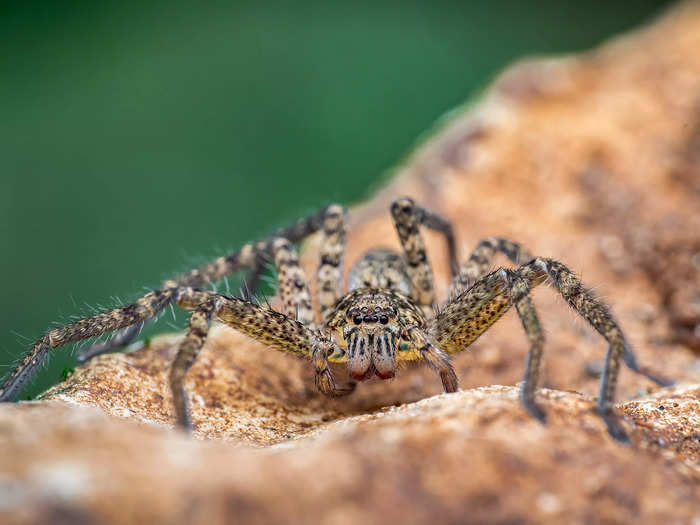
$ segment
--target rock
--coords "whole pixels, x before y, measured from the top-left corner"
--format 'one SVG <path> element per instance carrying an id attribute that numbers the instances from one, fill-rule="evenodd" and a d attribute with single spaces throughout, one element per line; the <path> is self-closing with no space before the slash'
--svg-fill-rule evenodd
<path id="1" fill-rule="evenodd" d="M 576 57 L 522 62 L 507 69 L 477 104 L 450 120 L 413 154 L 392 180 L 367 203 L 353 210 L 347 260 L 378 244 L 397 245 L 387 210 L 393 198 L 406 194 L 453 220 L 462 259 L 482 237 L 497 235 L 517 239 L 535 253 L 564 261 L 610 303 L 642 363 L 655 373 L 678 380 L 677 386 L 661 389 L 642 376 L 623 370 L 618 390 L 619 406 L 633 443 L 626 447 L 613 441 L 592 409 L 598 385 L 594 376 L 606 349 L 602 339 L 565 307 L 552 288 L 537 289 L 533 296 L 547 333 L 545 388 L 538 395 L 550 418 L 546 427 L 528 417 L 519 404 L 516 384 L 522 376 L 528 344 L 516 317 L 510 314 L 454 361 L 463 391 L 440 395 L 440 379 L 423 367 L 405 368 L 393 381 L 364 383 L 347 399 L 328 399 L 315 392 L 309 363 L 271 351 L 223 326 L 215 327 L 187 379 L 197 440 L 171 429 L 173 415 L 166 377 L 179 334 L 163 335 L 137 351 L 98 357 L 35 402 L 0 405 L 0 520 L 4 523 L 161 522 L 346 523 L 367 522 L 603 522 L 694 523 L 700 520 L 700 372 L 697 355 L 700 332 L 700 193 L 698 189 L 700 145 L 700 3 L 682 3 L 651 26 Z M 439 236 L 427 234 L 428 251 L 435 268 L 439 296 L 446 296 L 448 277 L 444 246 Z M 302 261 L 309 274 L 316 265 L 317 238 L 305 244 Z"/>
<path id="2" fill-rule="evenodd" d="M 320 425 L 311 435 L 260 450 L 219 440 L 194 440 L 160 426 L 109 417 L 99 410 L 54 400 L 8 405 L 0 414 L 0 427 L 4 445 L 1 508 L 12 512 L 3 523 L 22 522 L 188 522 L 218 523 L 233 519 L 246 523 L 372 523 L 380 521 L 418 523 L 438 520 L 445 523 L 480 522 L 621 522 L 668 523 L 672 516 L 675 522 L 688 523 L 700 510 L 697 465 L 681 460 L 668 444 L 667 425 L 676 423 L 695 432 L 694 457 L 698 457 L 697 429 L 698 387 L 679 387 L 666 393 L 675 399 L 675 415 L 666 420 L 666 410 L 650 409 L 642 432 L 634 431 L 632 447 L 621 446 L 608 436 L 600 419 L 591 412 L 592 401 L 577 393 L 543 390 L 540 397 L 551 419 L 546 427 L 526 416 L 519 405 L 516 387 L 491 386 L 438 396 L 365 415 L 344 418 L 328 425 Z M 624 405 L 625 412 L 640 415 L 649 399 Z M 665 398 L 652 403 L 669 403 Z"/>

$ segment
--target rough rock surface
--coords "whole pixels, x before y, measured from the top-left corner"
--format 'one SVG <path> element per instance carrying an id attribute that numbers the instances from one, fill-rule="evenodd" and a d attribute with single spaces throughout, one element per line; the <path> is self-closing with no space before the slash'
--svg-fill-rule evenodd
<path id="1" fill-rule="evenodd" d="M 518 403 L 516 385 L 523 373 L 527 342 L 516 317 L 510 314 L 454 361 L 463 391 L 440 396 L 439 379 L 426 368 L 403 369 L 394 381 L 363 383 L 349 399 L 329 400 L 315 392 L 308 363 L 268 350 L 225 327 L 216 327 L 188 378 L 197 440 L 171 430 L 172 410 L 165 378 L 178 335 L 158 337 L 145 349 L 97 358 L 38 401 L 0 405 L 0 522 L 70 523 L 99 521 L 218 522 L 233 518 L 242 522 L 367 523 L 401 521 L 525 523 L 597 522 L 700 523 L 700 365 L 696 353 L 700 349 L 700 3 L 681 4 L 651 26 L 578 57 L 523 62 L 508 69 L 478 103 L 447 123 L 413 154 L 386 187 L 353 213 L 347 260 L 378 244 L 397 245 L 387 211 L 391 200 L 405 193 L 454 220 L 462 258 L 483 236 L 498 235 L 519 240 L 537 254 L 563 260 L 610 302 L 643 365 L 680 383 L 664 390 L 624 369 L 617 395 L 633 442 L 628 448 L 613 442 L 592 410 L 598 382 L 591 372 L 604 353 L 604 342 L 545 286 L 533 295 L 547 332 L 545 387 L 539 396 L 550 417 L 546 427 L 528 417 Z M 446 294 L 447 272 L 441 238 L 429 234 L 428 245 L 442 298 Z M 315 266 L 313 238 L 305 247 L 302 260 L 309 272 Z"/>

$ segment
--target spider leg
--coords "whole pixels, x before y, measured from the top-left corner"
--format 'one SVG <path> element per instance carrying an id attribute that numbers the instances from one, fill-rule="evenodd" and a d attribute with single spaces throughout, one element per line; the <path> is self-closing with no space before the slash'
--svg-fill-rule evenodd
<path id="1" fill-rule="evenodd" d="M 406 329 L 406 333 L 414 348 L 416 348 L 423 359 L 429 367 L 439 373 L 443 386 L 443 390 L 447 393 L 458 391 L 458 379 L 448 356 L 445 352 L 435 346 L 430 342 L 427 333 L 417 326 L 411 326 Z"/>
<path id="2" fill-rule="evenodd" d="M 435 343 L 449 354 L 464 350 L 506 312 L 514 303 L 531 344 L 521 398 L 524 405 L 531 414 L 541 420 L 544 415 L 534 402 L 534 393 L 538 382 L 544 337 L 533 305 L 528 296 L 532 288 L 550 279 L 565 300 L 607 340 L 609 345 L 601 380 L 597 411 L 606 423 L 612 436 L 623 442 L 628 440 L 614 413 L 613 401 L 621 359 L 634 370 L 654 380 L 655 377 L 642 371 L 628 346 L 623 333 L 606 304 L 599 299 L 563 264 L 550 259 L 536 258 L 514 270 L 500 269 L 479 279 L 469 288 L 447 303 L 440 313 L 429 324 L 428 334 Z"/>
<path id="3" fill-rule="evenodd" d="M 343 271 L 342 267 L 345 249 L 346 237 L 345 211 L 341 205 L 331 205 L 326 208 L 321 230 L 322 234 L 320 253 L 320 262 L 317 272 L 318 292 L 317 292 L 322 320 L 324 319 L 343 292 L 342 283 Z"/>
<path id="4" fill-rule="evenodd" d="M 464 350 L 503 315 L 513 305 L 507 291 L 507 281 L 502 271 L 496 271 L 480 278 L 468 289 L 446 303 L 437 315 L 429 321 L 427 331 L 430 338 L 440 348 L 449 354 L 453 354 Z"/>
<path id="5" fill-rule="evenodd" d="M 348 394 L 354 389 L 354 384 L 336 385 L 328 364 L 328 354 L 336 350 L 331 338 L 322 332 L 313 330 L 301 322 L 284 314 L 242 299 L 226 297 L 211 292 L 189 288 L 182 288 L 177 304 L 187 310 L 192 310 L 188 332 L 179 349 L 171 370 L 170 379 L 178 421 L 181 426 L 189 428 L 190 422 L 187 400 L 183 385 L 184 379 L 205 341 L 210 320 L 215 319 L 276 350 L 303 358 L 310 358 L 315 370 L 317 386 L 322 393 L 331 396 L 338 396 Z"/>
<path id="6" fill-rule="evenodd" d="M 515 264 L 521 265 L 533 260 L 534 256 L 520 244 L 504 238 L 491 237 L 480 241 L 468 259 L 462 265 L 458 274 L 453 280 L 448 297 L 448 301 L 452 301 L 471 286 L 478 279 L 486 275 L 497 253 L 502 253 Z M 651 372 L 648 368 L 639 366 L 635 356 L 626 343 L 622 357 L 624 361 L 631 370 L 650 379 L 661 386 L 669 386 L 674 382 Z"/>
<path id="7" fill-rule="evenodd" d="M 309 216 L 302 219 L 291 225 L 277 230 L 275 234 L 260 242 L 246 244 L 238 250 L 166 282 L 163 285 L 162 290 L 184 286 L 202 288 L 244 268 L 251 268 L 247 285 L 246 299 L 250 300 L 258 286 L 260 277 L 264 270 L 264 263 L 269 256 L 274 255 L 273 244 L 274 240 L 280 238 L 286 239 L 291 243 L 299 242 L 322 227 L 326 212 L 334 206 L 328 206 Z M 132 342 L 138 335 L 140 328 L 133 328 L 129 327 L 109 341 L 92 345 L 83 349 L 78 355 L 78 361 L 84 362 L 96 356 L 116 350 L 125 346 Z"/>
<path id="8" fill-rule="evenodd" d="M 342 206 L 332 204 L 321 209 L 313 215 L 306 217 L 287 227 L 280 228 L 273 233 L 272 238 L 284 238 L 295 244 L 300 242 L 310 235 L 321 229 L 325 230 L 327 217 L 336 213 L 339 208 L 343 214 L 344 212 Z M 246 278 L 246 285 L 248 296 L 244 298 L 250 301 L 257 290 L 263 273 L 265 269 L 265 257 L 260 257 Z"/>
<path id="9" fill-rule="evenodd" d="M 532 416 L 544 423 L 546 422 L 546 414 L 535 402 L 535 393 L 539 380 L 541 369 L 542 354 L 544 341 L 544 335 L 533 303 L 529 295 L 531 288 L 529 282 L 516 274 L 506 273 L 509 283 L 510 295 L 531 346 L 527 357 L 526 366 L 521 393 L 521 403 Z"/>
<path id="10" fill-rule="evenodd" d="M 220 257 L 211 262 L 164 283 L 164 287 L 185 286 L 196 288 L 203 288 L 208 285 L 236 272 L 243 268 L 257 268 L 266 257 L 272 255 L 272 245 L 276 238 L 284 238 L 293 243 L 299 242 L 309 235 L 318 231 L 322 226 L 326 211 L 330 207 L 326 207 L 288 227 L 278 229 L 274 234 L 262 241 L 245 245 L 235 252 Z"/>
<path id="11" fill-rule="evenodd" d="M 328 356 L 334 351 L 335 347 L 330 338 L 321 333 L 316 333 L 313 342 L 313 349 L 311 355 L 311 359 L 314 369 L 315 379 L 315 383 L 319 391 L 330 397 L 339 397 L 348 395 L 354 391 L 356 383 L 353 381 L 340 385 L 336 383 L 329 365 Z"/>
<path id="12" fill-rule="evenodd" d="M 330 207 L 326 207 L 292 225 L 278 230 L 275 235 L 263 241 L 247 244 L 238 250 L 175 278 L 165 281 L 161 289 L 151 292 L 130 305 L 83 319 L 52 330 L 42 336 L 4 380 L 0 387 L 0 401 L 10 401 L 33 374 L 51 349 L 72 342 L 80 341 L 91 337 L 141 324 L 155 316 L 178 296 L 184 288 L 200 288 L 215 282 L 243 268 L 257 268 L 265 258 L 273 254 L 273 240 L 282 237 L 294 243 L 319 230 L 322 226 L 326 211 Z M 129 343 L 138 330 L 126 329 L 109 343 L 91 346 L 81 351 L 79 358 L 84 361 L 99 354 L 114 350 L 118 344 L 124 345 Z M 302 315 L 306 315 L 302 306 Z"/>
<path id="13" fill-rule="evenodd" d="M 455 242 L 451 225 L 447 220 L 418 206 L 411 198 L 405 197 L 393 202 L 391 206 L 391 214 L 406 258 L 407 272 L 411 281 L 411 296 L 420 306 L 429 307 L 434 304 L 435 298 L 432 268 L 426 255 L 425 244 L 418 227 L 422 225 L 441 232 L 445 237 L 447 243 L 451 269 L 454 275 L 458 268 Z"/>
<path id="14" fill-rule="evenodd" d="M 449 300 L 453 299 L 462 292 L 467 289 L 479 278 L 487 274 L 497 253 L 502 253 L 518 266 L 535 258 L 526 249 L 519 244 L 504 238 L 490 237 L 479 242 L 470 256 L 461 266 L 458 273 L 454 278 L 448 294 Z"/>
<path id="15" fill-rule="evenodd" d="M 188 398 L 184 388 L 184 378 L 195 360 L 205 342 L 212 317 L 219 308 L 220 302 L 214 296 L 199 304 L 190 316 L 188 331 L 180 344 L 174 361 L 170 368 L 169 381 L 178 425 L 186 430 L 191 430 L 192 426 Z"/>
<path id="16" fill-rule="evenodd" d="M 312 330 L 294 318 L 241 299 L 224 297 L 211 292 L 187 288 L 182 290 L 178 303 L 183 308 L 193 310 L 187 334 L 180 346 L 170 374 L 170 383 L 173 395 L 178 423 L 186 429 L 191 428 L 191 421 L 183 384 L 185 376 L 205 342 L 208 327 L 212 317 L 260 342 L 277 350 L 301 357 L 310 357 L 315 368 L 317 385 L 325 395 L 343 395 L 352 392 L 351 386 L 336 386 L 328 366 L 327 353 L 336 349 L 330 338 Z M 287 247 L 280 241 L 277 250 L 277 257 L 288 257 Z"/>
<path id="17" fill-rule="evenodd" d="M 543 273 L 550 277 L 553 283 L 567 303 L 592 325 L 609 343 L 605 359 L 605 363 L 600 385 L 597 409 L 598 414 L 603 418 L 611 435 L 621 442 L 627 442 L 628 438 L 624 430 L 620 425 L 614 412 L 614 397 L 619 371 L 621 359 L 626 352 L 627 344 L 623 332 L 613 317 L 607 305 L 601 301 L 564 265 L 551 259 L 538 258 L 516 270 L 519 275 L 535 283 L 542 282 L 540 277 Z M 631 364 L 628 357 L 627 364 Z"/>
<path id="18" fill-rule="evenodd" d="M 133 304 L 71 323 L 49 331 L 40 338 L 6 378 L 0 387 L 0 401 L 10 401 L 15 396 L 41 363 L 51 349 L 73 342 L 79 341 L 144 322 L 154 316 L 176 298 L 177 289 L 172 288 L 161 290 L 156 290 L 147 294 Z"/>
<path id="19" fill-rule="evenodd" d="M 323 394 L 330 396 L 341 396 L 351 393 L 355 386 L 354 381 L 344 385 L 336 385 L 327 359 L 336 349 L 331 337 L 322 331 L 316 331 L 296 320 L 276 311 L 236 298 L 225 298 L 216 314 L 218 320 L 260 342 L 277 350 L 301 357 L 310 357 L 315 371 L 315 381 L 318 388 Z M 180 305 L 189 308 L 187 302 L 198 297 L 187 296 L 186 300 Z"/>
<path id="20" fill-rule="evenodd" d="M 304 272 L 300 266 L 296 250 L 289 240 L 282 238 L 272 240 L 272 252 L 274 256 L 277 273 L 278 286 L 277 290 L 283 305 L 282 312 L 288 316 L 297 319 L 305 324 L 313 323 L 313 310 L 310 293 Z"/>
<path id="21" fill-rule="evenodd" d="M 269 249 L 271 240 L 244 245 L 240 250 L 193 270 L 175 279 L 165 281 L 159 292 L 169 293 L 171 298 L 175 296 L 175 292 L 182 286 L 202 287 L 219 280 L 225 276 L 245 267 L 256 267 L 258 259 Z M 129 322 L 128 328 L 109 342 L 95 344 L 81 350 L 77 357 L 80 362 L 85 362 L 94 357 L 117 349 L 129 344 L 138 334 L 139 330 L 132 330 Z M 150 317 L 143 319 L 143 321 L 153 317 L 170 303 L 164 303 L 160 308 L 156 309 Z M 116 328 L 110 328 L 98 333 L 114 330 Z"/>
<path id="22" fill-rule="evenodd" d="M 113 337 L 103 342 L 96 343 L 81 350 L 76 355 L 78 362 L 82 363 L 86 362 L 96 356 L 111 352 L 129 345 L 139 334 L 146 322 L 146 321 L 134 324 L 122 329 Z"/>
<path id="23" fill-rule="evenodd" d="M 265 265 L 264 261 L 258 261 L 249 272 L 243 281 L 243 289 L 244 291 L 243 298 L 250 301 L 254 299 L 255 295 L 259 288 L 262 277 L 265 271 Z"/>
<path id="24" fill-rule="evenodd" d="M 453 277 L 457 275 L 459 268 L 455 239 L 453 229 L 451 223 L 443 217 L 435 213 L 418 206 L 414 206 L 414 212 L 420 224 L 428 228 L 438 232 L 444 236 L 447 247 L 450 270 Z"/>

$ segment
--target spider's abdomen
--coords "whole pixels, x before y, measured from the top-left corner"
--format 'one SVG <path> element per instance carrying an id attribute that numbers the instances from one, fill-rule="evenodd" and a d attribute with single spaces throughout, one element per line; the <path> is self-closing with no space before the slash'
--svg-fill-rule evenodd
<path id="1" fill-rule="evenodd" d="M 361 288 L 376 288 L 387 289 L 400 292 L 407 295 L 410 293 L 410 280 L 403 259 L 395 252 L 386 248 L 377 248 L 368 252 L 353 265 L 349 273 L 348 284 L 349 291 Z"/>

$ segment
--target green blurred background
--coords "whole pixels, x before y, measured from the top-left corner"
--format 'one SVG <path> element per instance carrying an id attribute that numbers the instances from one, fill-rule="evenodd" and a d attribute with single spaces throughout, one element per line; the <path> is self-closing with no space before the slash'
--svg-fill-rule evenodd
<path id="1" fill-rule="evenodd" d="M 4 372 L 45 329 L 96 309 L 137 297 L 144 287 L 156 287 L 165 278 L 334 200 L 347 204 L 364 197 L 380 175 L 402 157 L 439 116 L 468 98 L 509 62 L 523 55 L 566 52 L 589 48 L 609 36 L 644 22 L 668 2 L 650 0 L 562 2 L 558 1 L 444 2 L 403 0 L 388 2 L 209 2 L 108 0 L 100 2 L 26 2 L 0 6 L 0 233 L 1 246 L 0 373 Z M 64 367 L 73 365 L 72 348 L 60 349 L 21 397 L 32 396 L 58 380 Z M 154 330 L 169 330 L 167 317 Z"/>

